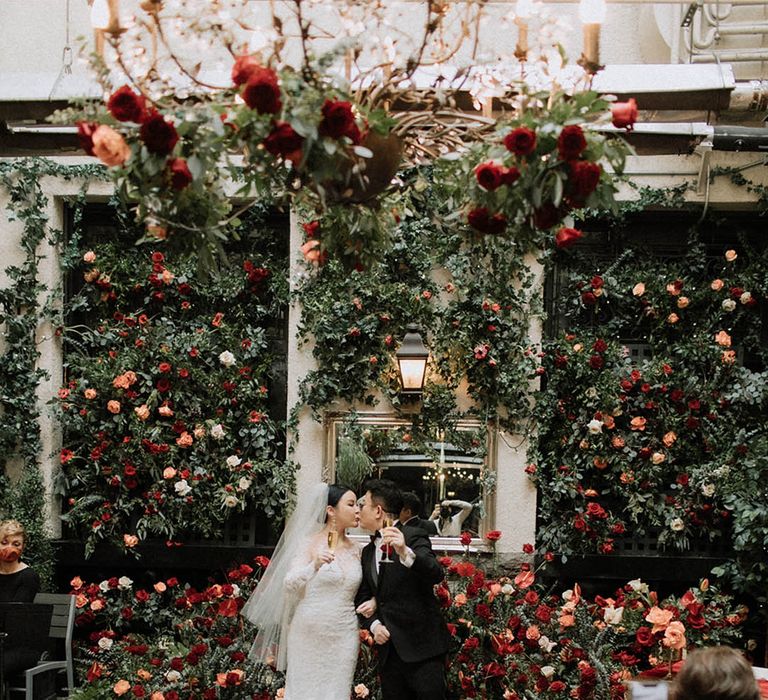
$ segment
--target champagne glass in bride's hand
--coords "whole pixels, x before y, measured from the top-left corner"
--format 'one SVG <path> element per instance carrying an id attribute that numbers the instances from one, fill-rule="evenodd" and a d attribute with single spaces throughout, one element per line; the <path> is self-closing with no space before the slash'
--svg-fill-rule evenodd
<path id="1" fill-rule="evenodd" d="M 333 526 L 329 531 L 327 537 L 327 545 L 330 552 L 333 553 L 335 552 L 338 542 L 339 537 L 338 530 Z"/>
<path id="2" fill-rule="evenodd" d="M 382 564 L 386 563 L 390 563 L 394 561 L 393 556 L 393 550 L 392 546 L 388 543 L 384 543 L 382 546 L 383 553 L 380 562 Z M 392 517 L 386 515 L 384 516 L 383 527 L 388 528 L 392 527 L 394 522 Z"/>

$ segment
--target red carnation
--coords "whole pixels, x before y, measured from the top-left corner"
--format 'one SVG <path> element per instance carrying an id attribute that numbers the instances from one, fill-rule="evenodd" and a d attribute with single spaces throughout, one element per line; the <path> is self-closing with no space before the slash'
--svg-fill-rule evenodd
<path id="1" fill-rule="evenodd" d="M 617 128 L 626 128 L 628 132 L 632 130 L 638 115 L 638 109 L 636 101 L 633 97 L 626 102 L 619 102 L 615 103 L 611 106 L 612 120 L 613 125 Z"/>
<path id="2" fill-rule="evenodd" d="M 265 138 L 263 143 L 266 150 L 276 157 L 281 156 L 295 164 L 301 157 L 301 149 L 305 139 L 297 133 L 287 122 L 277 122 L 270 134 Z"/>
<path id="3" fill-rule="evenodd" d="M 475 176 L 479 185 L 487 191 L 493 191 L 503 184 L 503 168 L 493 161 L 487 161 L 476 166 L 474 170 Z"/>
<path id="4" fill-rule="evenodd" d="M 506 228 L 507 220 L 503 214 L 497 213 L 491 216 L 485 207 L 478 207 L 468 212 L 468 222 L 473 228 L 482 233 L 489 234 L 498 234 L 503 233 Z"/>
<path id="5" fill-rule="evenodd" d="M 323 118 L 319 126 L 319 133 L 324 136 L 328 136 L 334 138 L 339 138 L 343 136 L 349 137 L 355 144 L 359 143 L 361 136 L 359 129 L 356 125 L 351 103 L 346 101 L 330 100 L 326 99 L 321 110 Z"/>
<path id="6" fill-rule="evenodd" d="M 143 123 L 140 130 L 140 137 L 144 143 L 148 151 L 160 155 L 167 155 L 171 152 L 178 141 L 179 137 L 173 124 L 169 122 L 158 112 L 153 112 Z"/>
<path id="7" fill-rule="evenodd" d="M 169 171 L 171 175 L 171 183 L 174 190 L 181 190 L 187 187 L 192 182 L 193 178 L 186 160 L 182 158 L 174 158 L 169 161 Z"/>
<path id="8" fill-rule="evenodd" d="M 93 134 L 100 124 L 92 122 L 77 121 L 76 123 L 78 135 L 78 140 L 82 149 L 86 152 L 87 155 L 94 156 L 92 138 Z"/>
<path id="9" fill-rule="evenodd" d="M 571 196 L 578 201 L 583 201 L 596 189 L 599 182 L 602 171 L 601 165 L 588 161 L 572 161 L 569 165 L 569 176 L 568 183 Z"/>
<path id="10" fill-rule="evenodd" d="M 282 108 L 281 95 L 277 75 L 272 69 L 256 66 L 251 69 L 245 88 L 242 93 L 243 99 L 250 109 L 254 109 L 260 114 L 278 114 Z"/>
<path id="11" fill-rule="evenodd" d="M 573 160 L 579 157 L 586 148 L 587 144 L 583 131 L 579 125 L 568 125 L 563 128 L 557 142 L 558 152 L 561 159 L 567 161 Z"/>
<path id="12" fill-rule="evenodd" d="M 532 130 L 526 127 L 518 127 L 505 136 L 504 140 L 504 144 L 507 149 L 518 156 L 526 156 L 532 153 L 536 147 L 536 133 Z"/>
<path id="13" fill-rule="evenodd" d="M 577 229 L 563 227 L 558 230 L 555 237 L 556 246 L 561 249 L 573 246 L 578 240 L 582 238 L 583 233 Z"/>
<path id="14" fill-rule="evenodd" d="M 144 97 L 134 92 L 126 84 L 113 93 L 110 97 L 107 104 L 108 109 L 114 118 L 120 121 L 141 123 L 146 116 L 146 109 Z"/>

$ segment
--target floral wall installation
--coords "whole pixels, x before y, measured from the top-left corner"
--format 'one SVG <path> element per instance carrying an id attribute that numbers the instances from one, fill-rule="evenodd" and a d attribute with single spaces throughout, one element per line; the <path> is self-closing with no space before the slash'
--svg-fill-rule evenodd
<path id="1" fill-rule="evenodd" d="M 90 249 L 81 242 L 82 255 L 74 272 L 84 283 L 72 300 L 61 331 L 67 344 L 67 382 L 60 390 L 56 405 L 66 434 L 61 452 L 61 488 L 66 504 L 65 520 L 86 540 L 89 553 L 99 540 L 109 540 L 131 550 L 148 536 L 173 540 L 217 536 L 231 514 L 253 507 L 272 520 L 283 518 L 293 485 L 293 466 L 283 461 L 281 417 L 270 414 L 269 392 L 279 378 L 272 375 L 276 349 L 273 338 L 285 304 L 286 285 L 284 249 L 272 227 L 254 216 L 242 233 L 242 244 L 231 254 L 231 267 L 225 275 L 197 279 L 194 257 L 167 257 L 160 247 L 124 249 L 127 232 L 110 241 L 103 238 Z"/>

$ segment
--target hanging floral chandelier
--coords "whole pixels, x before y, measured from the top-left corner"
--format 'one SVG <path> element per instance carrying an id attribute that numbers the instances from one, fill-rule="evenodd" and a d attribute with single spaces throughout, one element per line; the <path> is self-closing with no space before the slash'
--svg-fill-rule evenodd
<path id="1" fill-rule="evenodd" d="M 598 68 L 599 0 L 581 0 L 585 17 L 585 52 L 579 65 L 567 65 L 557 43 L 557 20 L 548 17 L 544 6 L 525 0 L 512 4 L 493 4 L 480 0 L 409 2 L 361 2 L 357 0 L 214 0 L 92 0 L 96 52 L 90 57 L 106 100 L 61 113 L 58 119 L 77 122 L 83 147 L 113 169 L 120 197 L 133 204 L 150 237 L 184 232 L 183 246 L 203 250 L 212 258 L 243 208 L 267 199 L 321 215 L 341 206 L 334 222 L 360 234 L 334 243 L 346 254 L 358 250 L 357 257 L 372 256 L 385 243 L 387 222 L 378 201 L 399 169 L 443 158 L 456 158 L 482 144 L 499 143 L 501 122 L 494 118 L 529 119 L 589 89 L 592 75 Z M 593 120 L 606 104 L 582 100 L 580 112 L 560 117 Z M 537 13 L 536 42 L 530 42 L 529 23 Z M 504 42 L 489 41 L 489 33 L 500 29 Z"/>

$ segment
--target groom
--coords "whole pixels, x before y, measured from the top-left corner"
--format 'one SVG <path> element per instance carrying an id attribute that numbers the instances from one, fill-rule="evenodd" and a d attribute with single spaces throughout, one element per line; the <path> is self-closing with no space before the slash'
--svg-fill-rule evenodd
<path id="1" fill-rule="evenodd" d="M 355 601 L 359 612 L 365 613 L 363 602 L 375 595 L 377 608 L 372 616 L 361 618 L 365 628 L 369 629 L 379 649 L 380 675 L 384 700 L 444 700 L 446 691 L 445 670 L 445 657 L 449 644 L 448 631 L 432 587 L 443 579 L 444 573 L 432 550 L 429 538 L 421 528 L 399 525 L 383 528 L 385 517 L 395 519 L 401 508 L 401 497 L 398 487 L 389 480 L 375 480 L 368 483 L 360 510 L 360 526 L 378 534 L 362 551 L 363 579 Z M 386 545 L 391 548 L 390 562 L 381 563 Z"/>

